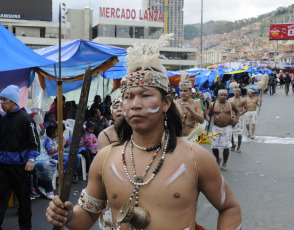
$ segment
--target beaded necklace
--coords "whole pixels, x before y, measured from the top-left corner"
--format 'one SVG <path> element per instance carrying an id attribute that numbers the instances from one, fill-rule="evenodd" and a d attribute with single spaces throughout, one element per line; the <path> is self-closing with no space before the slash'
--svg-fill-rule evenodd
<path id="1" fill-rule="evenodd" d="M 159 148 L 160 146 L 161 148 L 161 143 L 158 143 L 157 145 L 150 147 L 144 148 L 146 147 L 142 147 L 136 144 L 133 138 L 133 135 L 131 135 L 131 141 L 134 146 L 139 149 L 145 151 L 149 152 Z"/>
<path id="2" fill-rule="evenodd" d="M 132 150 L 133 144 L 131 139 L 130 146 L 130 155 L 131 159 L 132 169 L 134 181 L 130 176 L 127 170 L 127 167 L 125 159 L 125 154 L 126 148 L 128 141 L 124 143 L 122 154 L 122 160 L 125 174 L 128 179 L 135 187 L 129 199 L 125 205 L 123 205 L 119 211 L 117 218 L 117 229 L 121 229 L 120 228 L 121 223 L 130 223 L 130 230 L 132 225 L 136 230 L 136 228 L 141 229 L 147 227 L 150 221 L 150 216 L 148 211 L 144 208 L 138 206 L 139 192 L 139 188 L 150 183 L 154 178 L 159 171 L 163 163 L 166 153 L 168 143 L 169 139 L 169 132 L 170 131 L 166 130 L 164 135 L 164 139 L 162 156 L 156 168 L 153 172 L 151 176 L 147 181 L 143 182 L 144 178 L 145 177 L 161 147 L 159 146 L 153 156 L 151 161 L 146 168 L 144 173 L 142 177 L 136 176 L 135 168 L 135 164 L 133 158 L 133 154 Z M 136 198 L 135 199 L 135 207 L 131 206 L 131 202 L 135 194 Z"/>

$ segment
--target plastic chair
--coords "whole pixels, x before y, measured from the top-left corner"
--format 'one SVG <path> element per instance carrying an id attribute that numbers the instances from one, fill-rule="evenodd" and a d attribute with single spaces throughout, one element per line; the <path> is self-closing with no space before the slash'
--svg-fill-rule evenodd
<path id="1" fill-rule="evenodd" d="M 65 127 L 69 127 L 73 129 L 74 129 L 75 120 L 73 119 L 68 119 L 64 121 L 64 124 L 67 126 Z"/>
<path id="2" fill-rule="evenodd" d="M 86 169 L 86 160 L 84 156 L 80 154 L 81 158 L 82 173 L 83 179 L 84 180 L 88 179 L 87 178 Z"/>

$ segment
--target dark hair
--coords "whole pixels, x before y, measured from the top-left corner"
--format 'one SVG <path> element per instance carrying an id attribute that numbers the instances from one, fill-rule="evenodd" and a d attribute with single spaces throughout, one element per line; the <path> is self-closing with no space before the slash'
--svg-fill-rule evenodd
<path id="1" fill-rule="evenodd" d="M 91 121 L 87 121 L 86 124 L 86 129 L 87 131 L 90 127 L 91 128 L 95 127 L 95 123 Z"/>
<path id="2" fill-rule="evenodd" d="M 51 138 L 52 138 L 53 134 L 57 131 L 57 126 L 51 126 L 53 125 L 49 126 L 46 128 L 46 135 Z"/>
<path id="3" fill-rule="evenodd" d="M 95 95 L 94 100 L 95 101 L 99 99 L 100 100 L 101 100 L 101 96 L 99 95 Z"/>
<path id="4" fill-rule="evenodd" d="M 172 100 L 169 110 L 166 112 L 168 120 L 167 121 L 168 131 L 169 129 L 170 137 L 169 142 L 167 148 L 167 152 L 173 152 L 176 147 L 177 143 L 177 137 L 183 136 L 182 135 L 182 123 L 179 111 L 173 101 Z M 119 121 L 116 131 L 119 139 L 118 145 L 122 145 L 125 141 L 129 141 L 133 132 L 131 127 L 127 122 L 124 117 Z M 159 90 L 162 96 L 162 101 L 164 101 L 167 95 L 167 94 L 164 90 L 156 88 L 158 90 Z"/>
<path id="5" fill-rule="evenodd" d="M 44 118 L 44 122 L 48 121 L 48 117 L 52 114 L 55 114 L 52 112 L 48 111 L 47 113 L 46 111 Z M 54 117 L 55 117 L 55 116 L 54 115 Z"/>
<path id="6" fill-rule="evenodd" d="M 100 112 L 99 108 L 95 107 L 92 107 L 90 110 L 90 115 L 93 116 L 97 113 L 98 110 L 101 114 L 101 110 Z"/>

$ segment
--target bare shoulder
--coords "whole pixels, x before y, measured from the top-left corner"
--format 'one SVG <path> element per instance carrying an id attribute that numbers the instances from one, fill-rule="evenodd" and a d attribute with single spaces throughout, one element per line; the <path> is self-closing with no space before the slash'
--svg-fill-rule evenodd
<path id="1" fill-rule="evenodd" d="M 102 178 L 103 176 L 103 164 L 108 152 L 112 146 L 107 146 L 98 152 L 95 157 L 91 164 L 89 171 L 88 182 L 86 189 L 88 194 L 96 198 L 101 199 L 106 199 L 106 191 L 103 182 Z"/>

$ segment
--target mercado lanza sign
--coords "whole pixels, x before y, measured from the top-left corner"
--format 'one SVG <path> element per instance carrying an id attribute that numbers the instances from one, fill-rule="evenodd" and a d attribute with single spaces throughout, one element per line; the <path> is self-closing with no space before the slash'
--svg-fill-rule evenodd
<path id="1" fill-rule="evenodd" d="M 146 10 L 144 11 L 140 10 L 136 11 L 135 9 L 127 9 L 104 7 L 100 7 L 99 14 L 99 18 L 119 19 L 121 19 L 130 20 L 130 19 L 134 20 L 138 17 L 139 20 L 158 21 L 163 21 L 162 11 L 152 11 Z"/>

